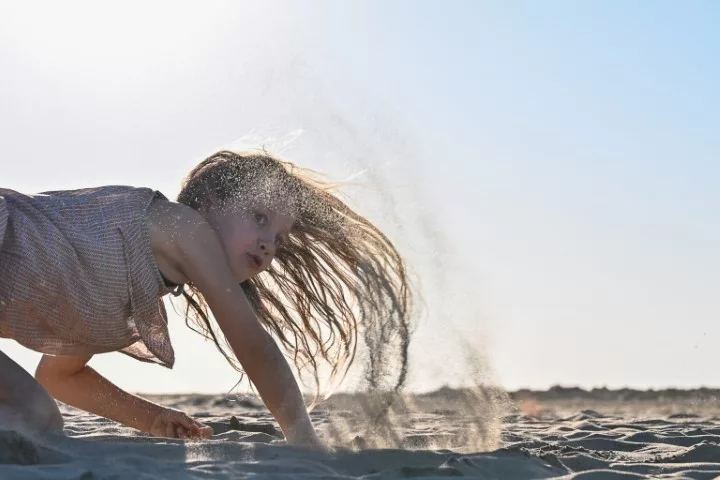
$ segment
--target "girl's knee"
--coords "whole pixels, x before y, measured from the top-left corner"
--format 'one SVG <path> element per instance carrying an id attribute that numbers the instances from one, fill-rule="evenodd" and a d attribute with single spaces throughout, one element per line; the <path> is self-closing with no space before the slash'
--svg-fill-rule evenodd
<path id="1" fill-rule="evenodd" d="M 63 418 L 55 400 L 46 391 L 42 390 L 39 392 L 34 392 L 34 397 L 29 410 L 30 417 L 28 420 L 38 431 L 61 431 L 63 427 Z"/>
<path id="2" fill-rule="evenodd" d="M 62 429 L 63 423 L 62 416 L 54 399 L 31 375 L 6 355 L 0 351 L 0 427 L 11 428 L 28 429 L 38 432 L 56 431 Z"/>
<path id="3" fill-rule="evenodd" d="M 59 433 L 63 431 L 64 421 L 61 413 L 57 410 L 49 415 L 46 422 L 44 426 L 44 431 Z"/>
<path id="4" fill-rule="evenodd" d="M 40 388 L 17 393 L 18 394 L 11 403 L 4 405 L 3 411 L 6 412 L 3 416 L 11 427 L 26 428 L 34 432 L 42 433 L 49 432 L 60 432 L 63 428 L 63 418 L 55 401 L 47 392 Z M 14 411 L 15 415 L 8 413 Z"/>

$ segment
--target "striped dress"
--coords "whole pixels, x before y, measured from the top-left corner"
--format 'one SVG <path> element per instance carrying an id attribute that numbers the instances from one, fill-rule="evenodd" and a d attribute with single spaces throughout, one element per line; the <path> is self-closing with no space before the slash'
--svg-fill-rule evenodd
<path id="1" fill-rule="evenodd" d="M 11 338 L 31 349 L 51 355 L 89 355 L 118 350 L 140 360 L 157 363 L 171 368 L 174 362 L 174 354 L 168 333 L 167 316 L 161 297 L 169 291 L 157 266 L 152 249 L 146 215 L 147 209 L 153 200 L 164 195 L 152 189 L 120 186 L 108 186 L 96 188 L 27 195 L 0 187 L 0 337 Z"/>

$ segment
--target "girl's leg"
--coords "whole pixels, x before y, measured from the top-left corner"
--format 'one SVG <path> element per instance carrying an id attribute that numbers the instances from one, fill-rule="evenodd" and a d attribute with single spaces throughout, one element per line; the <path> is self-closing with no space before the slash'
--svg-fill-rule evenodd
<path id="1" fill-rule="evenodd" d="M 0 351 L 0 428 L 27 430 L 33 432 L 62 431 L 63 419 L 55 401 L 45 389 L 27 372 L 9 357 Z"/>

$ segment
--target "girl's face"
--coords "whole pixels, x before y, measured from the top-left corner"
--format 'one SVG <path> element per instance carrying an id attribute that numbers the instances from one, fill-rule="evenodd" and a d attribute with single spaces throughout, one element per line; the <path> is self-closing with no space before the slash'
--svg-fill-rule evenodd
<path id="1" fill-rule="evenodd" d="M 264 208 L 258 207 L 250 209 L 230 206 L 230 208 L 216 209 L 211 209 L 204 215 L 216 231 L 221 241 L 231 269 L 238 282 L 243 282 L 263 271 L 269 267 L 275 256 L 277 248 L 288 236 L 294 221 L 290 215 L 282 212 L 280 208 Z"/>

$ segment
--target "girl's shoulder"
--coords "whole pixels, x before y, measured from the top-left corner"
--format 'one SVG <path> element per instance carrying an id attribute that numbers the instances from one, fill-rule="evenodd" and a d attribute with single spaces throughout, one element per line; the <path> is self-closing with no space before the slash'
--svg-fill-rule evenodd
<path id="1" fill-rule="evenodd" d="M 36 197 L 63 198 L 72 199 L 86 199 L 90 200 L 108 198 L 117 200 L 123 197 L 144 196 L 148 196 L 157 195 L 166 198 L 162 193 L 149 187 L 141 186 L 119 185 L 105 185 L 103 186 L 98 186 L 75 189 L 43 191 L 36 194 L 32 194 L 29 196 Z"/>
<path id="2" fill-rule="evenodd" d="M 132 213 L 142 214 L 156 198 L 167 199 L 162 193 L 149 187 L 142 187 L 119 185 L 108 185 L 104 186 L 66 190 L 54 190 L 35 193 L 23 193 L 5 188 L 0 188 L 0 195 L 7 208 L 12 208 L 27 215 L 49 215 L 54 218 L 63 218 L 81 220 L 83 215 L 96 215 L 103 218 L 112 218 L 115 214 L 141 217 Z"/>
<path id="3" fill-rule="evenodd" d="M 6 188 L 0 188 L 0 196 L 7 202 L 14 204 L 22 204 L 28 207 L 47 208 L 80 206 L 85 205 L 106 208 L 114 204 L 118 205 L 126 203 L 135 204 L 146 207 L 156 198 L 167 199 L 162 193 L 149 187 L 120 185 L 101 186 L 75 189 L 42 191 L 37 193 L 25 193 Z"/>

